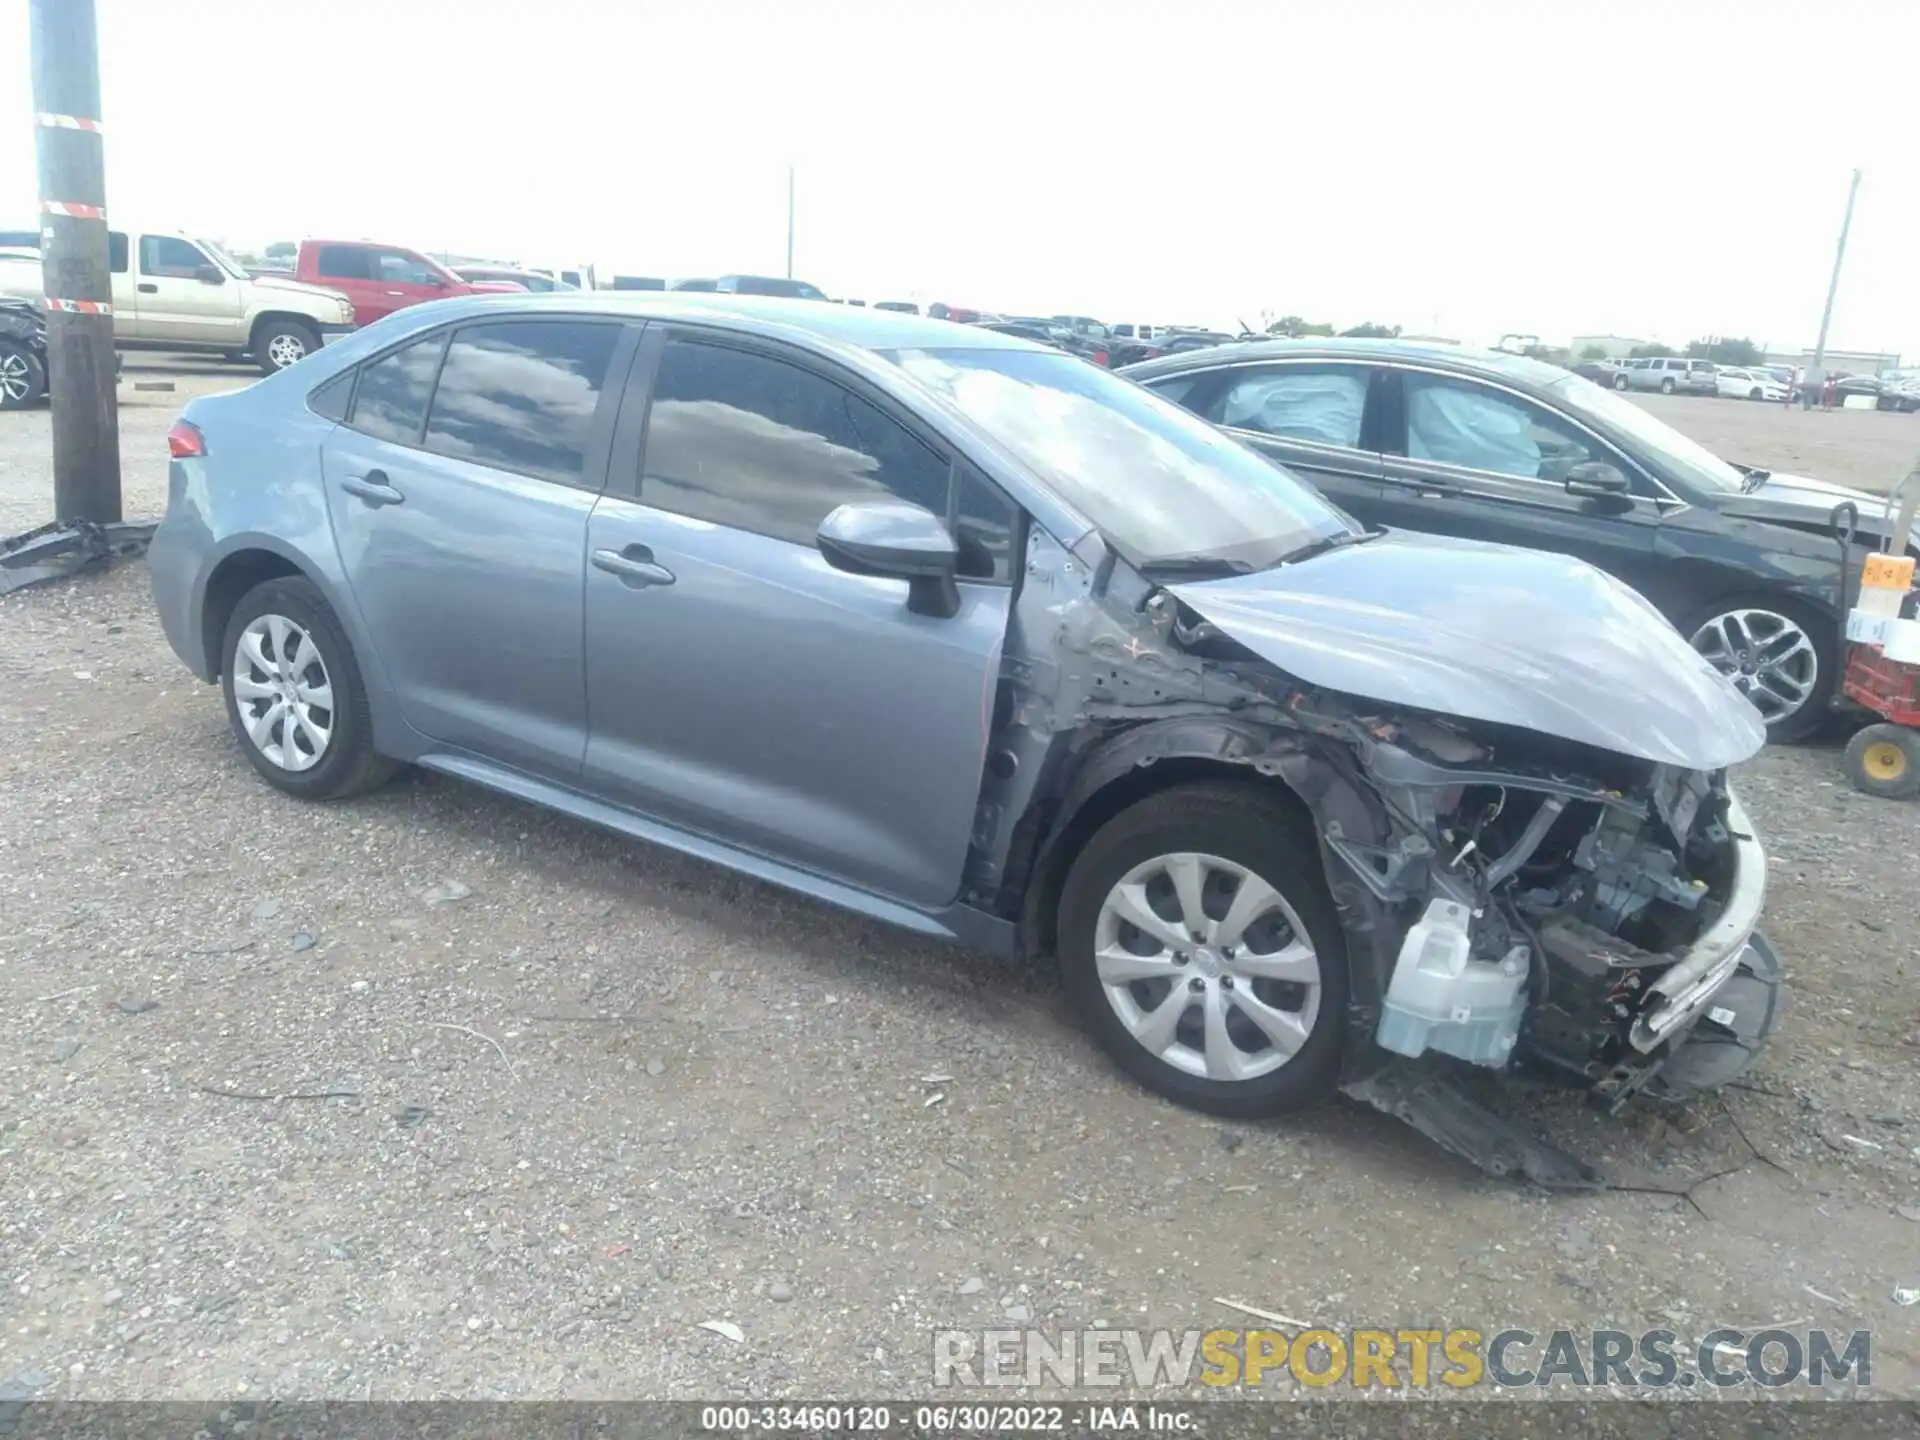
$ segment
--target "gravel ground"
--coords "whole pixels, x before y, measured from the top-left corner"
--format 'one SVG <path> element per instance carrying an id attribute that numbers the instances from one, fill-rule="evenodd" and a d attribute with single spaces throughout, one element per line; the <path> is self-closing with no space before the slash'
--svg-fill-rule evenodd
<path id="1" fill-rule="evenodd" d="M 0 1370 L 44 1384 L 43 1394 L 104 1398 L 858 1396 L 928 1394 L 933 1327 L 1213 1326 L 1246 1323 L 1216 1296 L 1338 1326 L 1668 1327 L 1695 1338 L 1716 1324 L 1873 1330 L 1875 1391 L 1920 1395 L 1920 1308 L 1898 1305 L 1895 1287 L 1920 1287 L 1920 967 L 1912 904 L 1920 809 L 1855 796 L 1831 747 L 1768 751 L 1739 782 L 1774 854 L 1768 927 L 1788 960 L 1793 1006 L 1752 1085 L 1679 1114 L 1603 1118 L 1557 1095 L 1515 1096 L 1540 1128 L 1606 1168 L 1622 1189 L 1554 1199 L 1482 1177 L 1388 1120 L 1342 1102 L 1288 1126 L 1227 1125 L 1169 1108 L 1121 1079 L 1068 1021 L 1051 974 L 934 946 L 444 779 L 417 774 L 347 806 L 304 807 L 261 784 L 236 751 L 214 691 L 193 683 L 163 643 L 136 565 L 0 600 Z M 0 524 L 24 525 L 46 478 L 44 415 L 0 427 Z M 152 513 L 168 406 L 123 410 L 131 514 Z M 1786 416 L 1809 427 L 1920 425 L 1906 416 Z M 1903 469 L 1874 459 L 1818 472 L 1862 481 Z M 1718 424 L 1737 402 L 1691 401 Z M 741 1342 L 697 1327 L 710 1319 L 738 1325 Z"/>

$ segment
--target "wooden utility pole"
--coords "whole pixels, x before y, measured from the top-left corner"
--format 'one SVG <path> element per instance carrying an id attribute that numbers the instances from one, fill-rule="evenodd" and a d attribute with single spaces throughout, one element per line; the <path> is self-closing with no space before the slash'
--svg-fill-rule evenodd
<path id="1" fill-rule="evenodd" d="M 36 117 L 42 260 L 52 410 L 55 520 L 109 523 L 123 519 L 116 393 L 116 365 L 105 195 L 95 0 L 30 0 L 32 80 Z"/>

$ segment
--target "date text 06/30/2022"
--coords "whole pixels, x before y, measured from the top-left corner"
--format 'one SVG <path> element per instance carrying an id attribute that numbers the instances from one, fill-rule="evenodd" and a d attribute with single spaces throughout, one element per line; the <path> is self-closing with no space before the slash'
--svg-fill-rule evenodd
<path id="1" fill-rule="evenodd" d="M 1198 1429 L 1195 1408 L 1151 1403 L 915 1404 L 875 1403 L 753 1405 L 738 1404 L 703 1406 L 699 1429 L 710 1434 L 739 1435 L 892 1433 L 913 1436 L 1019 1434 L 1116 1434 L 1134 1432 L 1178 1434 Z"/>

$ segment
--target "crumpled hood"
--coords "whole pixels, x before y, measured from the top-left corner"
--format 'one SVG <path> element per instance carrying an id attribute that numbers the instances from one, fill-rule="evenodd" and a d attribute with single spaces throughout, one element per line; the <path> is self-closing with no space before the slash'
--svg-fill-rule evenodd
<path id="1" fill-rule="evenodd" d="M 1720 513 L 1746 519 L 1783 522 L 1803 526 L 1812 521 L 1825 528 L 1835 507 L 1848 500 L 1854 503 L 1858 512 L 1857 535 L 1864 541 L 1884 537 L 1887 530 L 1886 497 L 1801 475 L 1771 472 L 1763 485 L 1754 493 L 1730 496 L 1719 505 Z M 1915 526 L 1908 538 L 1908 545 L 1920 547 L 1920 526 Z"/>
<path id="2" fill-rule="evenodd" d="M 1544 552 L 1398 532 L 1256 574 L 1166 586 L 1185 605 L 1273 665 L 1306 683 L 1400 706 L 1511 725 L 1660 763 L 1710 771 L 1747 759 L 1766 743 L 1760 714 L 1637 592 L 1584 562 Z"/>

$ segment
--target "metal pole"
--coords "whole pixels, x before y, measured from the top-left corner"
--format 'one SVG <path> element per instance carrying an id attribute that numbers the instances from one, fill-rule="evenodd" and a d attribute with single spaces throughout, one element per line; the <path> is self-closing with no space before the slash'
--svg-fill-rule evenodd
<path id="1" fill-rule="evenodd" d="M 100 92 L 94 0 L 30 0 L 32 84 L 36 115 L 42 263 L 52 406 L 54 505 L 56 521 L 119 522 L 123 516 L 117 417 L 114 333 L 100 112 Z"/>
<path id="2" fill-rule="evenodd" d="M 1856 168 L 1853 172 L 1834 263 L 1813 357 L 1806 378 L 1809 383 L 1819 383 L 1824 377 L 1824 357 L 1831 316 L 1834 305 L 1856 197 L 1863 172 Z"/>
<path id="3" fill-rule="evenodd" d="M 788 169 L 786 278 L 793 279 L 794 219 L 795 210 L 794 203 L 794 168 L 791 164 Z"/>

